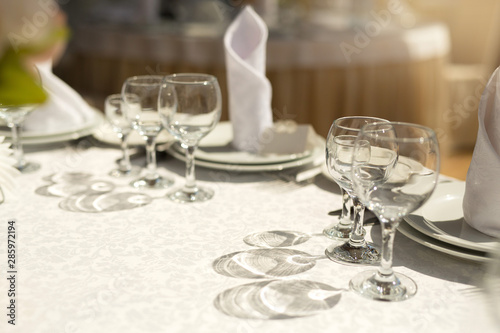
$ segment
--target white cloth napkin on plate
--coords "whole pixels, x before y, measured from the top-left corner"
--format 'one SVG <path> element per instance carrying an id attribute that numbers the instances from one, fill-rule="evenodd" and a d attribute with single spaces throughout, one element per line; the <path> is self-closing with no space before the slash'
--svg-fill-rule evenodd
<path id="1" fill-rule="evenodd" d="M 40 75 L 42 84 L 48 95 L 48 99 L 45 103 L 29 114 L 24 123 L 24 130 L 28 132 L 33 132 L 45 134 L 49 134 L 53 132 L 70 131 L 79 128 L 91 119 L 93 119 L 95 113 L 79 94 L 58 77 L 52 73 L 52 67 L 50 62 L 42 63 L 37 65 Z"/>
<path id="2" fill-rule="evenodd" d="M 259 142 L 260 136 L 265 129 L 273 126 L 271 102 L 272 94 L 271 84 L 265 75 L 266 65 L 266 46 L 268 34 L 268 29 L 264 22 L 250 6 L 246 6 L 229 26 L 224 37 L 224 42 L 228 87 L 229 117 L 233 127 L 233 146 L 240 151 L 257 152 L 260 146 Z"/>
<path id="3" fill-rule="evenodd" d="M 495 71 L 487 84 L 480 101 L 478 116 L 479 120 L 479 126 L 477 138 L 471 162 L 466 179 L 466 187 L 463 202 L 464 219 L 472 227 L 488 235 L 496 237 L 500 237 L 500 66 Z"/>

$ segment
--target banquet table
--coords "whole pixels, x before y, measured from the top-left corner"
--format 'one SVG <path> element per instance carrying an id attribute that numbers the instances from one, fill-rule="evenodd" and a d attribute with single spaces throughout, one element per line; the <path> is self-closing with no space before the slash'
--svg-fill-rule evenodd
<path id="1" fill-rule="evenodd" d="M 349 291 L 349 278 L 369 267 L 336 264 L 324 256 L 324 249 L 333 242 L 320 233 L 337 217 L 327 214 L 341 206 L 338 186 L 322 173 L 303 185 L 281 179 L 292 170 L 252 172 L 196 168 L 199 182 L 216 190 L 213 200 L 197 204 L 176 204 L 165 197 L 166 190 L 137 191 L 129 186 L 130 179 L 116 179 L 107 175 L 121 154 L 116 147 L 96 143 L 94 138 L 85 137 L 75 141 L 27 148 L 29 159 L 38 161 L 43 166 L 36 173 L 20 175 L 17 196 L 0 205 L 2 220 L 0 224 L 0 264 L 2 275 L 0 284 L 1 332 L 257 332 L 498 332 L 499 326 L 489 311 L 489 301 L 482 287 L 488 265 L 451 256 L 421 245 L 398 233 L 395 242 L 394 269 L 415 279 L 419 289 L 415 297 L 407 301 L 391 303 L 368 300 Z M 7 260 L 8 221 L 15 221 L 16 247 L 15 326 L 8 323 L 10 276 Z M 303 233 L 310 236 L 285 247 L 252 247 L 247 236 L 271 231 L 284 234 Z M 184 163 L 163 152 L 158 152 L 159 171 L 173 175 L 178 186 L 183 183 Z M 367 226 L 367 237 L 380 242 L 380 225 Z M 143 166 L 144 157 L 139 150 L 132 161 Z"/>

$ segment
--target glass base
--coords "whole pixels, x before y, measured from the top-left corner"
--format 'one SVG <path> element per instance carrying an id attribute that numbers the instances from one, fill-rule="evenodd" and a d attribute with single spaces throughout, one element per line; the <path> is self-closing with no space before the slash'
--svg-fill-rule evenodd
<path id="1" fill-rule="evenodd" d="M 151 179 L 144 177 L 141 178 L 136 180 L 129 184 L 133 187 L 140 189 L 164 189 L 169 187 L 173 185 L 174 181 L 172 179 L 159 176 L 157 178 Z"/>
<path id="2" fill-rule="evenodd" d="M 330 260 L 341 263 L 360 264 L 369 264 L 371 265 L 380 263 L 380 252 L 373 244 L 369 243 L 365 243 L 365 245 L 357 247 L 352 245 L 348 242 L 346 242 L 340 245 L 333 244 L 326 249 L 325 252 L 326 255 Z"/>
<path id="3" fill-rule="evenodd" d="M 375 270 L 363 272 L 355 276 L 350 282 L 350 289 L 364 297 L 375 300 L 390 301 L 402 301 L 413 297 L 417 291 L 417 285 L 411 278 L 399 273 L 395 273 L 389 277 L 384 277 Z"/>
<path id="4" fill-rule="evenodd" d="M 323 230 L 323 235 L 331 239 L 349 239 L 350 233 L 352 232 L 353 228 L 353 223 L 348 224 L 344 224 L 339 221 L 328 227 Z"/>
<path id="5" fill-rule="evenodd" d="M 196 191 L 184 191 L 184 189 L 178 189 L 172 192 L 167 194 L 167 197 L 172 201 L 181 203 L 200 202 L 207 201 L 213 197 L 214 193 L 211 189 L 203 188 L 196 188 Z"/>
<path id="6" fill-rule="evenodd" d="M 136 166 L 132 166 L 131 169 L 127 170 L 115 169 L 110 171 L 109 174 L 111 176 L 116 178 L 120 178 L 136 176 L 140 174 L 141 170 L 141 168 Z"/>
<path id="7" fill-rule="evenodd" d="M 35 162 L 28 162 L 26 161 L 21 167 L 20 165 L 14 166 L 22 173 L 29 173 L 34 172 L 40 169 L 40 164 L 39 164 Z"/>
<path id="8" fill-rule="evenodd" d="M 323 230 L 323 235 L 331 239 L 344 240 L 350 239 L 350 235 L 353 229 L 353 224 L 348 225 L 344 225 L 340 223 L 331 226 Z M 363 237 L 366 233 L 366 231 L 363 227 Z"/>

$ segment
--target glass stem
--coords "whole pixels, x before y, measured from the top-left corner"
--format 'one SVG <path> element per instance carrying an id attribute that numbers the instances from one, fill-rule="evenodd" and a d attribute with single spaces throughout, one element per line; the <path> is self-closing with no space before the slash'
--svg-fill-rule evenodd
<path id="1" fill-rule="evenodd" d="M 124 133 L 122 132 L 120 137 L 121 141 L 122 159 L 120 163 L 119 169 L 122 171 L 130 171 L 131 169 L 130 156 L 129 157 L 128 147 L 127 143 L 128 133 Z"/>
<path id="2" fill-rule="evenodd" d="M 395 236 L 395 232 L 399 222 L 395 222 L 381 221 L 382 233 L 382 246 L 381 263 L 379 268 L 377 277 L 385 282 L 387 281 L 391 281 L 394 279 L 394 275 L 392 267 L 393 257 L 393 245 Z"/>
<path id="3" fill-rule="evenodd" d="M 362 204 L 357 197 L 352 197 L 352 199 L 354 210 L 354 221 L 353 230 L 350 236 L 349 243 L 351 246 L 358 247 L 363 247 L 366 243 L 364 237 L 363 227 L 364 211 L 365 207 Z"/>
<path id="4" fill-rule="evenodd" d="M 339 217 L 339 222 L 341 225 L 348 226 L 351 224 L 351 220 L 350 215 L 351 215 L 350 208 L 350 203 L 349 205 L 350 198 L 349 194 L 342 188 L 341 187 L 342 205 L 342 211 L 340 216 Z"/>
<path id="5" fill-rule="evenodd" d="M 148 136 L 146 139 L 147 164 L 147 172 L 146 179 L 153 180 L 159 177 L 158 176 L 156 169 L 156 154 L 155 150 L 156 138 L 155 136 Z"/>
<path id="6" fill-rule="evenodd" d="M 16 163 L 15 167 L 19 169 L 19 170 L 23 169 L 26 163 L 24 159 L 24 154 L 20 135 L 21 133 L 21 125 L 17 123 L 11 123 L 10 125 L 12 132 L 12 147 L 15 159 L 16 159 Z"/>
<path id="7" fill-rule="evenodd" d="M 190 145 L 191 146 L 186 146 L 186 164 L 185 179 L 185 183 L 183 191 L 189 193 L 193 193 L 197 191 L 195 177 L 195 166 L 194 155 L 196 148 L 195 144 L 194 146 Z"/>

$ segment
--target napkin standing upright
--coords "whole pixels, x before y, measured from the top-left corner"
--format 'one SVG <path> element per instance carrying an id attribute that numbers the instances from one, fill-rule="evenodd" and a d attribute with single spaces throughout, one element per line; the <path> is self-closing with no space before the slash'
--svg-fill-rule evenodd
<path id="1" fill-rule="evenodd" d="M 467 223 L 474 228 L 488 235 L 496 237 L 500 237 L 500 66 L 494 73 L 487 84 L 480 101 L 478 114 L 479 122 L 479 126 L 477 138 L 470 166 L 467 174 L 466 183 L 466 188 L 463 203 L 464 218 Z"/>
<path id="2" fill-rule="evenodd" d="M 237 150 L 252 152 L 258 152 L 260 145 L 260 137 L 264 130 L 273 126 L 271 102 L 272 94 L 271 84 L 265 75 L 266 67 L 266 46 L 268 34 L 268 29 L 263 21 L 251 7 L 247 5 L 231 24 L 225 33 L 224 40 L 228 86 L 229 117 L 233 127 L 233 145 Z"/>

